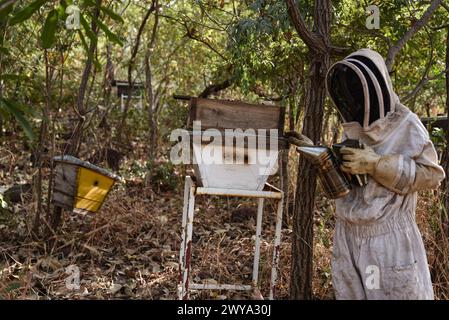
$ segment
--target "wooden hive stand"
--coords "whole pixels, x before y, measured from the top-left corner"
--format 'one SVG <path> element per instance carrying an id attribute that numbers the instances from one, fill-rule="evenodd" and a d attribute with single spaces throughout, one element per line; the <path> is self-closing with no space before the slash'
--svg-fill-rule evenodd
<path id="1" fill-rule="evenodd" d="M 262 224 L 264 209 L 264 199 L 272 199 L 277 201 L 277 209 L 275 215 L 275 232 L 269 293 L 269 298 L 274 299 L 277 280 L 283 209 L 283 201 L 284 195 L 282 191 L 266 183 L 267 179 L 277 168 L 277 158 L 279 149 L 288 148 L 288 144 L 283 137 L 283 130 L 284 109 L 280 107 L 271 105 L 257 105 L 234 101 L 191 98 L 188 124 L 190 128 L 194 127 L 194 121 L 201 121 L 201 130 L 215 129 L 220 135 L 228 129 L 240 129 L 244 131 L 248 129 L 266 129 L 269 135 L 269 129 L 277 130 L 276 150 L 271 149 L 273 144 L 271 136 L 261 147 L 258 139 L 257 147 L 267 151 L 273 151 L 274 160 L 266 164 L 252 163 L 247 162 L 228 164 L 224 163 L 216 164 L 195 162 L 194 168 L 195 174 L 195 180 L 188 175 L 185 180 L 184 201 L 182 216 L 181 246 L 179 260 L 178 299 L 188 299 L 191 290 L 235 290 L 252 291 L 254 297 L 263 299 L 259 286 L 260 245 L 262 234 Z M 235 197 L 257 199 L 258 203 L 252 277 L 252 283 L 247 285 L 233 284 L 220 284 L 203 282 L 199 283 L 191 283 L 190 279 L 191 261 L 193 247 L 192 240 L 196 196 L 231 196 Z M 191 135 L 192 139 L 193 153 L 196 161 L 204 147 L 201 139 L 195 141 L 194 137 L 202 133 L 193 131 Z M 234 147 L 233 158 L 240 152 L 247 156 L 249 144 L 245 143 L 243 147 Z M 238 139 L 238 134 L 233 138 Z"/>

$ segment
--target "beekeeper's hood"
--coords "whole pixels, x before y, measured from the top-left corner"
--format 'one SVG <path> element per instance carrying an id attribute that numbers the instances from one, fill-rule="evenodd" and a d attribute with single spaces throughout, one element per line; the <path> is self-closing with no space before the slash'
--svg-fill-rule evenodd
<path id="1" fill-rule="evenodd" d="M 358 139 L 359 138 L 370 144 L 374 144 L 385 138 L 387 123 L 387 118 L 392 116 L 396 111 L 400 112 L 399 99 L 393 89 L 389 73 L 383 58 L 379 53 L 369 49 L 362 49 L 351 54 L 343 60 L 336 63 L 329 69 L 326 79 L 326 85 L 329 95 L 342 118 L 346 136 L 350 138 Z"/>

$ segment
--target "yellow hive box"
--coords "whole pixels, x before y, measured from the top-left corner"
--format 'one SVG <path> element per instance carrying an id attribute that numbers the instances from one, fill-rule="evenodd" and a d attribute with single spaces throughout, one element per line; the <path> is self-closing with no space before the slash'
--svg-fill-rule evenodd
<path id="1" fill-rule="evenodd" d="M 74 209 L 96 213 L 101 207 L 114 184 L 119 178 L 115 175 L 103 169 L 71 156 L 54 157 L 56 163 L 54 185 L 52 202 L 57 206 L 70 210 Z"/>
<path id="2" fill-rule="evenodd" d="M 86 210 L 92 212 L 97 212 L 112 187 L 114 183 L 114 179 L 108 177 L 89 169 L 83 168 L 79 168 L 78 173 L 78 185 L 77 194 L 75 200 L 75 208 L 80 209 Z"/>

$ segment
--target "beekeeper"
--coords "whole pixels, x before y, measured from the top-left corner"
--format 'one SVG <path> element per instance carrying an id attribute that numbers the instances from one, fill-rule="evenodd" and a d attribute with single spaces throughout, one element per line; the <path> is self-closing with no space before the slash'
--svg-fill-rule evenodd
<path id="1" fill-rule="evenodd" d="M 417 191 L 437 188 L 444 177 L 444 171 L 438 164 L 437 154 L 426 129 L 415 114 L 402 104 L 393 89 L 387 68 L 381 55 L 369 49 L 362 49 L 350 55 L 330 68 L 326 80 L 327 90 L 342 119 L 345 138 L 357 139 L 365 145 L 365 149 L 342 148 L 343 161 L 342 170 L 351 174 L 370 174 L 369 183 L 362 187 L 354 187 L 348 195 L 336 200 L 336 222 L 332 266 L 333 284 L 337 299 L 433 299 L 434 295 L 423 241 L 415 219 L 417 200 Z"/>

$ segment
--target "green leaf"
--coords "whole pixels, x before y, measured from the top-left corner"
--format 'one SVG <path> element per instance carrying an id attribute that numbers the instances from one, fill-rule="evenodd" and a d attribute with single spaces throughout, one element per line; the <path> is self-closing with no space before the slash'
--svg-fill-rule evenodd
<path id="1" fill-rule="evenodd" d="M 115 43 L 121 46 L 123 46 L 123 43 L 119 36 L 112 32 L 105 24 L 95 17 L 92 17 L 100 29 L 105 33 L 107 37 L 110 41 Z"/>
<path id="2" fill-rule="evenodd" d="M 6 109 L 7 108 L 3 108 L 2 106 L 2 102 L 0 99 L 0 116 L 4 117 L 2 118 L 4 119 L 8 119 L 10 115 L 9 114 Z"/>
<path id="3" fill-rule="evenodd" d="M 88 36 L 90 40 L 94 42 L 98 41 L 98 39 L 97 37 L 90 27 L 88 23 L 85 19 L 83 15 L 80 15 L 80 20 L 81 24 L 83 27 L 85 31 L 87 36 Z"/>
<path id="4" fill-rule="evenodd" d="M 56 9 L 58 13 L 58 17 L 65 20 L 67 18 L 68 14 L 66 14 L 65 9 L 66 11 L 66 6 L 65 6 L 61 4 L 60 5 L 56 7 Z"/>
<path id="5" fill-rule="evenodd" d="M 37 0 L 32 3 L 26 7 L 22 9 L 13 16 L 10 21 L 10 24 L 13 25 L 20 23 L 26 20 L 32 16 L 34 12 L 35 12 L 48 0 Z"/>
<path id="6" fill-rule="evenodd" d="M 84 49 L 85 49 L 86 52 L 90 51 L 88 50 L 88 46 L 85 38 L 82 32 L 80 31 L 82 30 L 77 30 L 79 36 Z"/>
<path id="7" fill-rule="evenodd" d="M 13 115 L 16 120 L 20 125 L 29 139 L 32 140 L 34 139 L 34 134 L 30 124 L 26 118 L 24 116 L 22 111 L 23 107 L 19 105 L 15 102 L 11 100 L 2 98 L 1 101 L 4 104 L 0 104 L 0 108 L 4 108 L 9 113 Z"/>
<path id="8" fill-rule="evenodd" d="M 91 56 L 90 52 L 89 51 L 89 47 L 86 41 L 86 39 L 81 31 L 82 30 L 77 30 L 83 47 L 86 52 L 87 53 Z M 95 64 L 96 69 L 101 69 L 101 65 L 98 60 L 96 56 L 92 57 L 94 65 Z"/>
<path id="9" fill-rule="evenodd" d="M 43 48 L 46 49 L 50 48 L 54 43 L 55 41 L 55 35 L 57 27 L 58 17 L 58 12 L 55 8 L 54 10 L 50 11 L 47 17 L 41 33 L 41 43 Z"/>
<path id="10" fill-rule="evenodd" d="M 3 102 L 6 103 L 8 103 L 8 105 L 13 107 L 16 110 L 22 113 L 23 114 L 27 114 L 32 116 L 37 117 L 37 115 L 35 111 L 31 109 L 32 108 L 26 105 L 20 104 L 10 99 L 3 98 Z M 9 109 L 10 108 L 6 109 L 9 110 Z"/>
<path id="11" fill-rule="evenodd" d="M 101 6 L 103 7 L 99 8 L 108 16 L 112 19 L 118 22 L 123 23 L 124 23 L 124 21 L 122 17 L 109 8 Z"/>
<path id="12" fill-rule="evenodd" d="M 1 76 L 0 74 L 0 78 L 1 80 L 12 81 L 24 81 L 28 79 L 27 77 L 23 75 L 7 74 L 2 74 Z"/>
<path id="13" fill-rule="evenodd" d="M 87 6 L 91 6 L 95 7 L 96 6 L 96 2 L 92 0 L 84 0 L 84 2 Z"/>
<path id="14" fill-rule="evenodd" d="M 9 54 L 9 50 L 5 47 L 0 47 L 0 52 L 3 54 L 8 55 Z"/>
<path id="15" fill-rule="evenodd" d="M 12 12 L 13 6 L 14 3 L 12 3 L 2 9 L 1 11 L 0 9 L 0 23 L 4 23 L 7 19 L 8 15 Z M 4 3 L 9 0 L 5 0 L 0 2 L 0 6 L 4 4 Z"/>
<path id="16" fill-rule="evenodd" d="M 95 66 L 96 69 L 99 70 L 102 68 L 101 64 L 97 57 L 94 57 L 93 62 Z"/>

